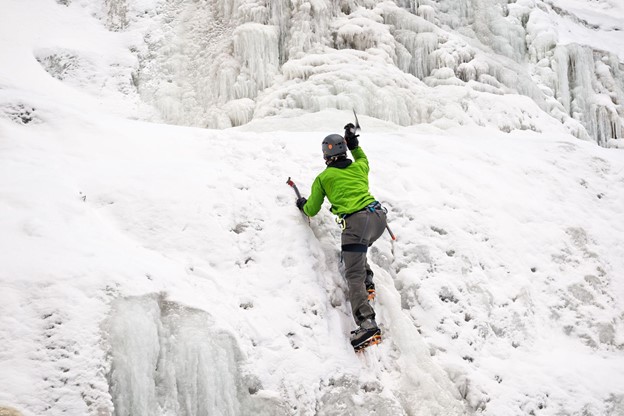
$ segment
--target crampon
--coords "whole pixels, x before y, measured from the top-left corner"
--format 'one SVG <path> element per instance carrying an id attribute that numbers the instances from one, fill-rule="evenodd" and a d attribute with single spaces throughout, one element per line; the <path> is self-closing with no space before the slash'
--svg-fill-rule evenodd
<path id="1" fill-rule="evenodd" d="M 377 328 L 366 330 L 360 329 L 353 331 L 354 337 L 351 342 L 353 347 L 356 352 L 360 351 L 370 346 L 379 344 L 382 340 L 381 334 L 381 330 Z"/>
<path id="2" fill-rule="evenodd" d="M 355 352 L 359 352 L 370 346 L 379 344 L 382 340 L 381 335 L 375 335 L 375 336 L 356 347 L 354 347 Z"/>

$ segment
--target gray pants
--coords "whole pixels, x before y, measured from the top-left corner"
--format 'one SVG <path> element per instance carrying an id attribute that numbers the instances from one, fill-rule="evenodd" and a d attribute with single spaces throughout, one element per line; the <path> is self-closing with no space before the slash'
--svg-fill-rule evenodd
<path id="1" fill-rule="evenodd" d="M 375 318 L 375 313 L 368 301 L 368 294 L 365 284 L 368 278 L 372 279 L 372 272 L 367 262 L 367 250 L 384 232 L 386 225 L 386 215 L 383 209 L 377 209 L 372 212 L 367 210 L 355 213 L 345 219 L 345 228 L 342 233 L 342 254 L 345 267 L 345 276 L 348 284 L 350 301 L 355 322 L 359 326 L 363 320 Z"/>

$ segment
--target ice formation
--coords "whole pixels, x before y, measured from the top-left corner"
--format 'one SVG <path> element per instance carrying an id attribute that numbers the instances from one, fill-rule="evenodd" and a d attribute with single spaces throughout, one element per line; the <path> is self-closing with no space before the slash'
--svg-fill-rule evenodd
<path id="1" fill-rule="evenodd" d="M 532 99 L 522 111 L 544 111 L 579 138 L 593 140 L 602 145 L 622 136 L 624 88 L 624 50 L 618 50 L 617 31 L 622 29 L 615 20 L 611 25 L 590 22 L 585 17 L 556 3 L 537 0 L 502 1 L 498 0 L 461 1 L 403 0 L 392 1 L 350 0 L 279 1 L 245 0 L 195 2 L 187 0 L 168 1 L 106 0 L 106 20 L 111 30 L 144 32 L 144 41 L 136 41 L 140 63 L 135 76 L 141 97 L 156 108 L 164 121 L 176 124 L 222 128 L 248 123 L 251 119 L 294 112 L 353 108 L 364 114 L 403 125 L 434 123 L 439 125 L 488 124 L 500 127 L 484 107 L 478 120 L 462 112 L 460 105 L 439 89 L 448 87 L 496 102 L 503 95 L 523 95 Z M 565 25 L 583 25 L 615 41 L 612 46 L 583 44 L 583 39 L 566 39 Z M 505 128 L 519 129 L 523 126 L 510 121 Z M 604 16 L 612 4 L 603 1 Z"/>
<path id="2" fill-rule="evenodd" d="M 280 402 L 249 395 L 258 389 L 258 381 L 251 377 L 246 377 L 241 368 L 242 355 L 233 336 L 224 331 L 215 328 L 214 319 L 204 311 L 196 310 L 153 296 L 118 299 L 113 306 L 111 318 L 106 326 L 112 361 L 109 380 L 116 416 L 149 415 L 239 415 L 243 414 L 268 415 L 283 413 Z"/>

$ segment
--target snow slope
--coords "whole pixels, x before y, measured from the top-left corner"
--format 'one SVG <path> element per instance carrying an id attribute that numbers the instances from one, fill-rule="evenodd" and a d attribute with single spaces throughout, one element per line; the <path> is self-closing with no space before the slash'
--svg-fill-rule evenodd
<path id="1" fill-rule="evenodd" d="M 319 142 L 327 133 L 338 132 L 352 117 L 351 110 L 329 110 L 289 117 L 264 117 L 235 129 L 209 130 L 137 121 L 153 111 L 142 104 L 123 72 L 132 59 L 124 36 L 79 19 L 89 3 L 62 6 L 53 2 L 4 0 L 1 7 L 13 18 L 2 21 L 0 41 L 0 76 L 0 289 L 0 413 L 12 408 L 23 415 L 335 415 L 339 414 L 436 415 L 624 415 L 624 286 L 623 225 L 624 157 L 622 152 L 575 139 L 545 112 L 514 95 L 490 103 L 485 97 L 464 98 L 469 112 L 476 100 L 504 123 L 514 105 L 527 109 L 524 118 L 537 128 L 502 133 L 498 128 L 428 124 L 406 127 L 362 115 L 361 143 L 371 162 L 371 191 L 389 210 L 389 224 L 399 239 L 392 243 L 386 234 L 369 252 L 378 290 L 375 307 L 386 337 L 383 343 L 358 356 L 349 348 L 348 333 L 354 328 L 339 259 L 339 229 L 326 208 L 308 222 L 294 206 L 294 194 L 284 182 L 290 175 L 306 195 L 316 174 L 323 168 Z M 42 55 L 68 47 L 81 51 L 71 77 L 58 80 L 42 68 Z M 461 100 L 460 92 L 442 88 L 440 93 Z"/>
<path id="2" fill-rule="evenodd" d="M 294 207 L 294 196 L 284 180 L 291 175 L 305 191 L 322 165 L 318 142 L 322 132 L 288 132 L 210 131 L 131 122 L 102 115 L 84 117 L 56 112 L 57 119 L 24 125 L 2 120 L 2 288 L 2 372 L 4 389 L 0 400 L 29 414 L 109 414 L 135 414 L 246 414 L 250 408 L 269 414 L 361 414 L 387 408 L 387 414 L 462 414 L 462 408 L 481 408 L 486 414 L 573 413 L 606 414 L 621 402 L 622 362 L 622 225 L 617 219 L 622 206 L 623 155 L 555 133 L 551 136 L 498 136 L 490 130 L 441 135 L 417 129 L 366 131 L 361 140 L 372 162 L 372 191 L 388 208 L 397 243 L 385 238 L 370 251 L 380 292 L 376 307 L 387 341 L 361 356 L 353 354 L 346 339 L 353 328 L 339 266 L 338 229 L 327 210 L 308 224 Z M 311 121 L 329 131 L 339 130 L 346 113 L 314 116 Z"/>

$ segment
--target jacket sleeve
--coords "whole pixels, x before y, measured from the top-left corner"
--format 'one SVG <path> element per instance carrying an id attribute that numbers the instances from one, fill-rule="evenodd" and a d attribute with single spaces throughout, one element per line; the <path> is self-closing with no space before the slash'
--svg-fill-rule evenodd
<path id="1" fill-rule="evenodd" d="M 356 163 L 363 165 L 365 167 L 365 171 L 368 172 L 369 170 L 369 166 L 367 157 L 363 150 L 360 146 L 357 147 L 351 150 L 351 154 L 352 154 L 354 158 Z"/>
<path id="2" fill-rule="evenodd" d="M 325 193 L 320 180 L 320 177 L 317 177 L 313 183 L 310 195 L 306 203 L 303 208 L 305 214 L 310 217 L 315 216 L 320 210 L 325 197 Z"/>

